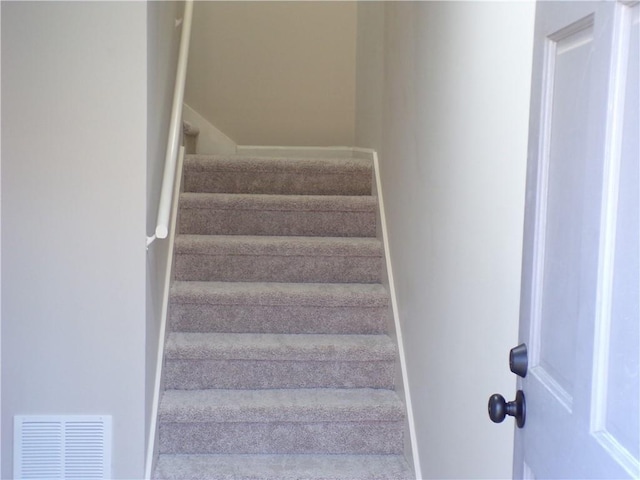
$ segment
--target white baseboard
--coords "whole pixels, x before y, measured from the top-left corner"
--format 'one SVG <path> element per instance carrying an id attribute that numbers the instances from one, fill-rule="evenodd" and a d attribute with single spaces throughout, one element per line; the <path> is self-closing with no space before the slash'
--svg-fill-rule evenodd
<path id="1" fill-rule="evenodd" d="M 407 426 L 410 439 L 411 449 L 411 459 L 413 463 L 414 470 L 417 480 L 422 478 L 417 441 L 414 418 L 409 386 L 408 374 L 406 364 L 402 331 L 399 314 L 393 273 L 391 261 L 384 203 L 377 151 L 369 149 L 353 149 L 355 155 L 359 158 L 366 158 L 367 154 L 372 159 L 374 166 L 375 186 L 376 194 L 378 198 L 380 227 L 380 234 L 384 249 L 389 292 L 390 293 L 393 317 L 402 379 L 403 391 L 403 397 L 407 413 Z"/>
<path id="2" fill-rule="evenodd" d="M 157 452 L 157 421 L 161 392 L 163 383 L 162 371 L 168 312 L 175 235 L 177 220 L 178 203 L 182 178 L 183 164 L 184 155 L 178 156 L 178 163 L 176 167 L 176 176 L 173 188 L 173 197 L 171 209 L 171 217 L 168 237 L 165 241 L 169 242 L 167 246 L 167 259 L 163 290 L 162 304 L 160 318 L 154 387 L 151 415 L 148 436 L 148 442 L 145 463 L 145 480 L 149 480 L 153 470 Z"/>

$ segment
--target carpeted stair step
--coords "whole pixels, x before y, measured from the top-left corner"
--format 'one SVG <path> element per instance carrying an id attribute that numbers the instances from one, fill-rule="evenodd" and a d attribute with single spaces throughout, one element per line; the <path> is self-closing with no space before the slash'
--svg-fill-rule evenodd
<path id="1" fill-rule="evenodd" d="M 407 480 L 414 477 L 402 455 L 406 447 L 404 405 L 394 390 L 397 373 L 397 346 L 390 335 L 390 296 L 383 284 L 384 264 L 382 243 L 377 237 L 377 199 L 372 194 L 373 161 L 349 158 L 327 159 L 254 157 L 238 155 L 190 155 L 185 158 L 176 237 L 163 371 L 163 392 L 158 417 L 158 458 L 152 478 L 172 480 Z"/>
<path id="2" fill-rule="evenodd" d="M 179 232 L 183 234 L 222 235 L 268 235 L 362 237 L 372 237 L 376 235 L 376 214 L 377 198 L 370 196 L 273 195 L 234 194 L 220 193 L 183 193 L 180 197 L 180 209 Z"/>
<path id="3" fill-rule="evenodd" d="M 372 187 L 372 164 L 370 160 L 349 158 L 329 159 L 283 158 L 254 157 L 238 155 L 187 155 L 184 161 L 184 172 L 183 183 L 185 192 L 234 193 L 312 195 L 371 195 Z"/>
<path id="4" fill-rule="evenodd" d="M 174 280 L 218 281 L 341 283 L 377 283 L 381 281 L 383 252 L 381 242 L 373 238 L 237 236 L 178 235 L 175 242 Z"/>
<path id="5" fill-rule="evenodd" d="M 287 453 L 310 454 L 324 453 L 371 454 L 400 454 L 403 449 L 403 406 L 395 392 L 388 390 L 362 389 L 289 389 L 285 390 L 238 391 L 232 390 L 166 391 L 162 401 L 159 416 L 160 453 Z"/>
<path id="6" fill-rule="evenodd" d="M 174 282 L 171 288 L 169 330 L 188 332 L 265 333 L 382 334 L 387 332 L 387 318 L 390 299 L 387 291 L 381 284 L 348 284 L 217 282 Z"/>
<path id="7" fill-rule="evenodd" d="M 393 389 L 396 348 L 390 337 L 383 335 L 340 335 L 198 333 L 172 332 L 168 335 L 165 350 L 165 385 L 167 389 L 206 389 L 213 388 L 234 389 L 311 388 L 372 388 Z"/>
<path id="8" fill-rule="evenodd" d="M 407 463 L 401 455 L 160 455 L 154 480 L 328 480 L 409 480 L 414 478 Z"/>

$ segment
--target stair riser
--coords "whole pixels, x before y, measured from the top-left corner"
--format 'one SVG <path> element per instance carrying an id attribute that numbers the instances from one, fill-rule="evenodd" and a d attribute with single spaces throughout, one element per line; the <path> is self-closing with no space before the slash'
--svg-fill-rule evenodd
<path id="1" fill-rule="evenodd" d="M 257 360 L 184 360 L 166 359 L 165 364 L 165 384 L 167 389 L 209 389 L 213 388 L 230 389 L 304 388 L 377 388 L 394 389 L 394 361 L 355 361 L 351 362 L 331 361 L 279 361 Z"/>
<path id="2" fill-rule="evenodd" d="M 175 280 L 207 281 L 282 282 L 341 283 L 376 283 L 381 281 L 382 259 L 378 257 L 334 256 L 321 257 L 317 256 L 281 256 L 227 255 L 180 253 L 175 258 Z"/>
<path id="3" fill-rule="evenodd" d="M 169 480 L 320 480 L 416 480 L 402 455 L 230 455 L 161 455 L 158 460 L 156 474 L 152 477 L 156 480 L 164 479 Z"/>
<path id="4" fill-rule="evenodd" d="M 250 454 L 260 453 L 275 454 L 280 453 L 319 454 L 400 454 L 403 450 L 402 422 L 302 422 L 298 423 L 286 422 L 260 423 L 160 423 L 160 453 L 182 454 L 197 453 L 241 453 Z"/>
<path id="5" fill-rule="evenodd" d="M 387 330 L 386 319 L 387 307 L 326 307 L 320 308 L 312 306 L 259 306 L 179 304 L 173 303 L 170 313 L 170 331 L 236 333 L 308 333 L 331 334 L 384 334 Z"/>
<path id="6" fill-rule="evenodd" d="M 237 455 L 219 454 L 221 455 L 160 455 L 154 479 L 179 480 L 315 480 L 415 480 L 404 458 L 400 455 L 329 455 Z"/>
<path id="7" fill-rule="evenodd" d="M 260 235 L 283 236 L 316 236 L 339 237 L 374 237 L 376 233 L 376 220 L 374 212 L 330 212 L 304 211 L 300 212 L 292 211 L 226 210 L 181 208 L 179 230 L 182 234 L 216 235 Z"/>
<path id="8" fill-rule="evenodd" d="M 365 174 L 317 173 L 313 175 L 306 175 L 298 173 L 260 172 L 252 173 L 248 172 L 200 171 L 192 171 L 187 168 L 184 173 L 184 192 L 214 193 L 269 194 L 314 195 L 371 195 L 371 174 Z"/>

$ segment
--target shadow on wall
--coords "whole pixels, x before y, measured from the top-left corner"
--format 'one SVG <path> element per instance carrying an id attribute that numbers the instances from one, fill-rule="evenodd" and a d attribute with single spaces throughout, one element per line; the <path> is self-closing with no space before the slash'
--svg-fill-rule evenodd
<path id="1" fill-rule="evenodd" d="M 185 102 L 209 122 L 237 143 L 246 145 L 353 146 L 355 118 L 355 82 L 357 2 L 195 2 Z"/>

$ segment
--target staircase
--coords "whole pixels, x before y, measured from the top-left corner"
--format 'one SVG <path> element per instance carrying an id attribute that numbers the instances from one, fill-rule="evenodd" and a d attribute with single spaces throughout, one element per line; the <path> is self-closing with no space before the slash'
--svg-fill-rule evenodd
<path id="1" fill-rule="evenodd" d="M 174 277 L 170 297 L 169 331 L 165 348 L 164 389 L 158 416 L 160 453 L 154 474 L 155 479 L 268 480 L 407 480 L 414 477 L 404 458 L 404 406 L 394 391 L 397 350 L 388 333 L 390 296 L 381 283 L 384 261 L 382 244 L 376 237 L 377 200 L 372 194 L 372 162 L 364 159 L 301 159 L 192 155 L 186 157 L 174 255 Z"/>

